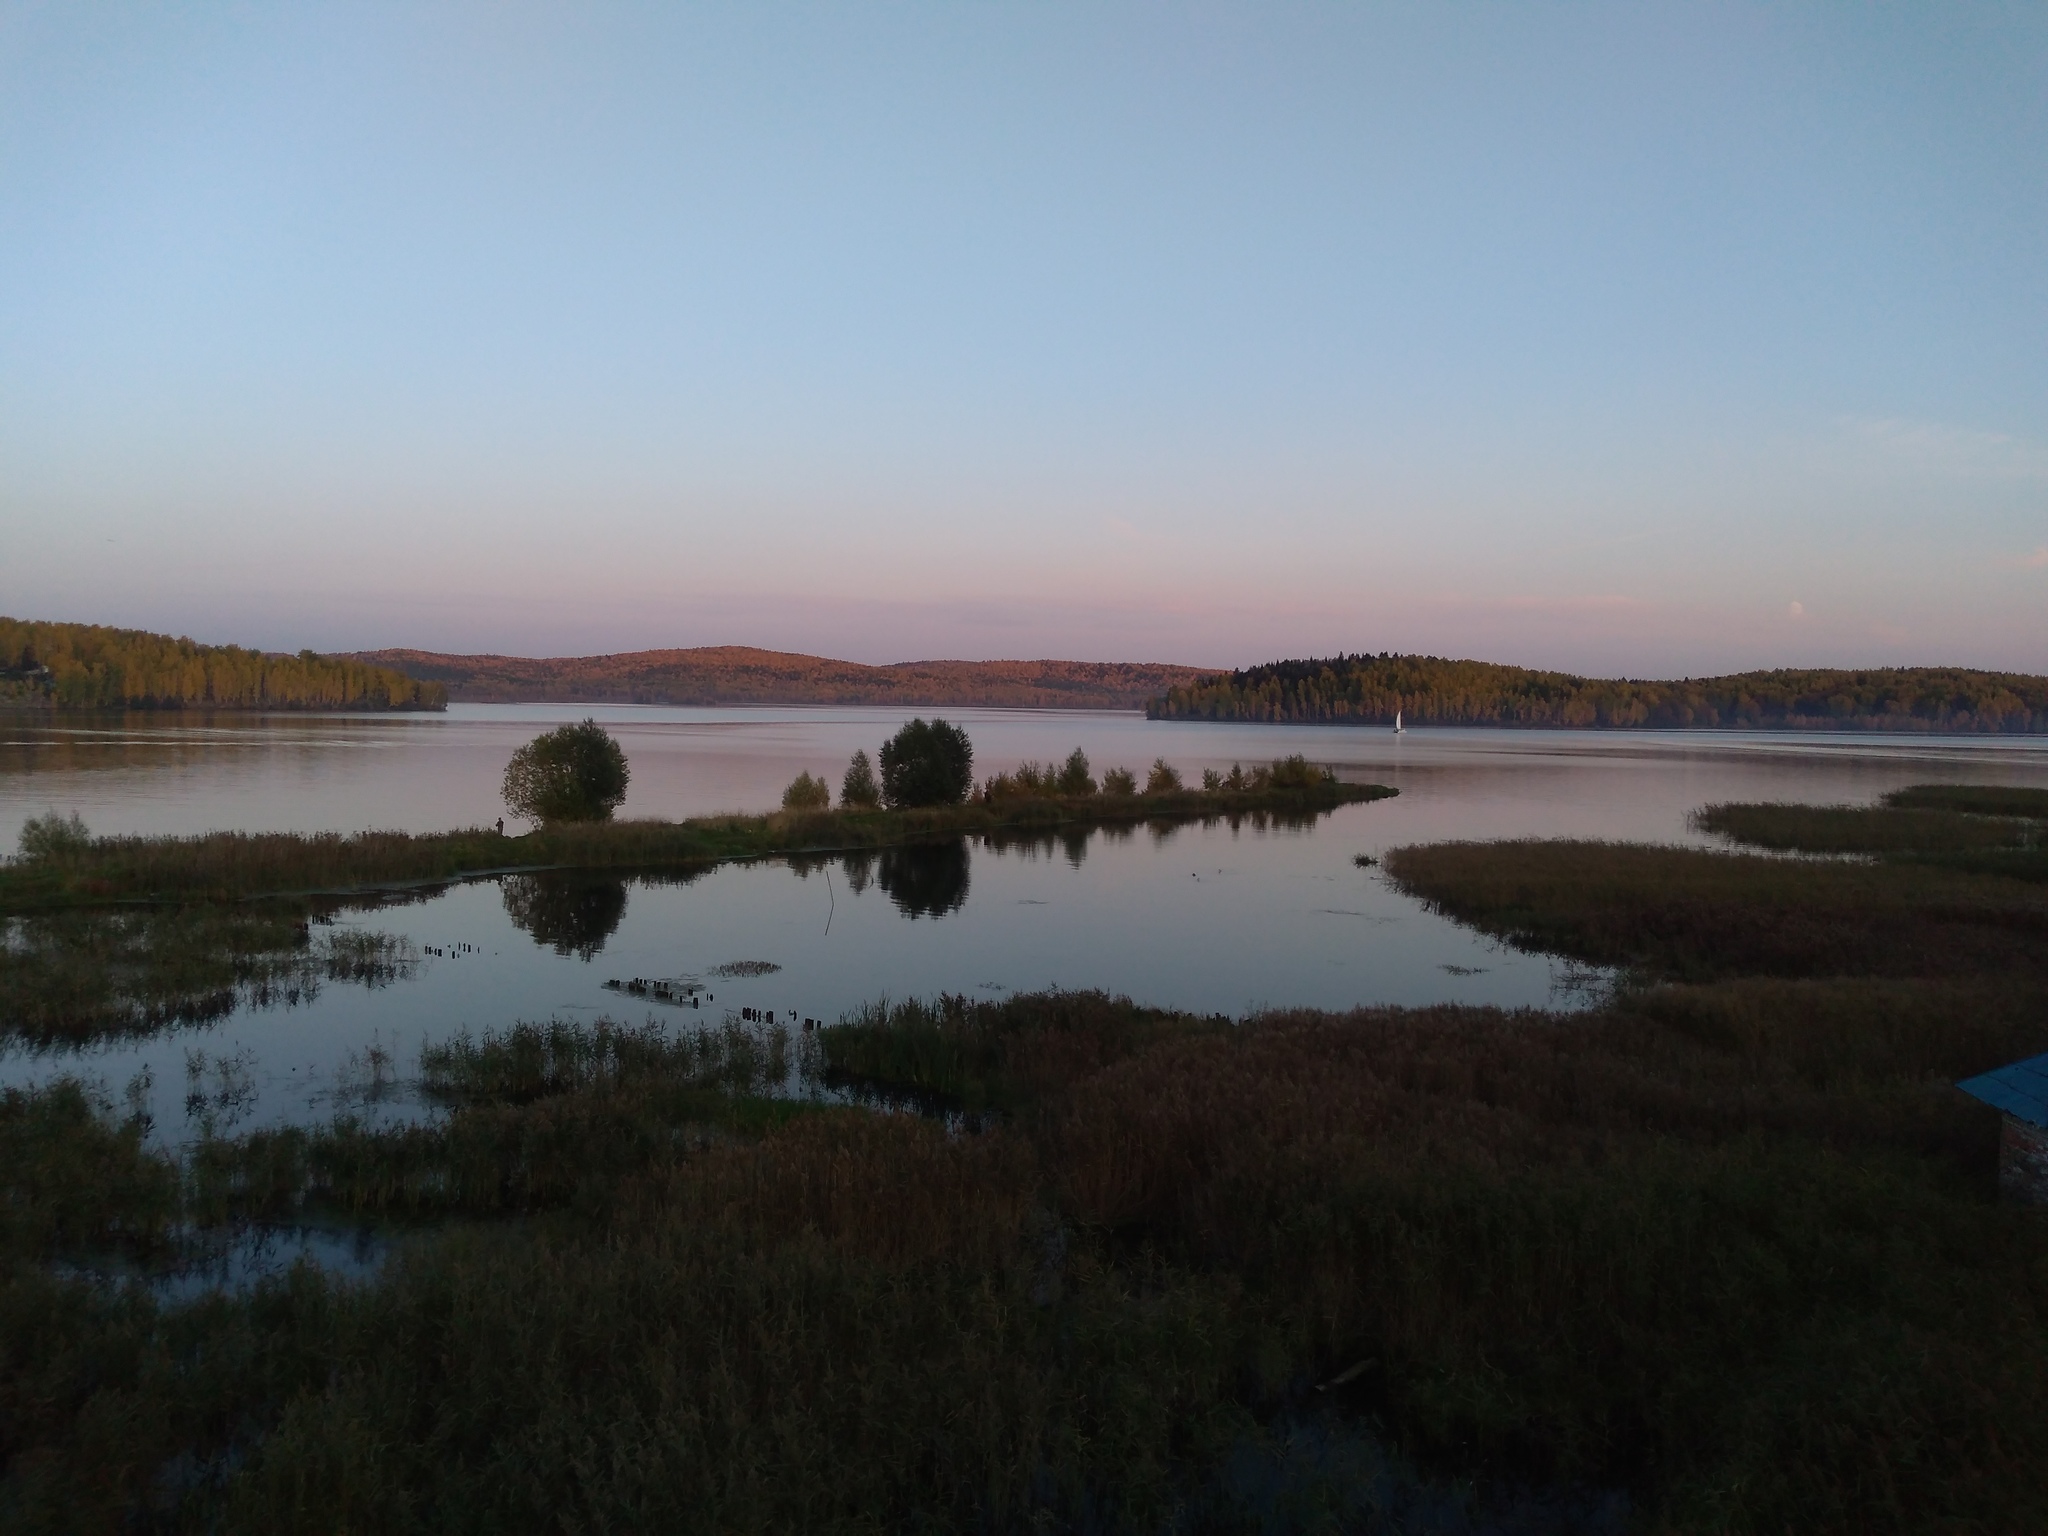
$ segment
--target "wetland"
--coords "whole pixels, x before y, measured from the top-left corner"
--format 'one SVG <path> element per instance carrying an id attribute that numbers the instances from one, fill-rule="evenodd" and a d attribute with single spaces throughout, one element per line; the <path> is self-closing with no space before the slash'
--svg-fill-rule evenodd
<path id="1" fill-rule="evenodd" d="M 8 890 L 0 1102 L 0 1517 L 16 1529 L 890 1529 L 1550 1531 L 2021 1530 L 2048 1524 L 2048 1230 L 1995 1196 L 1997 1119 L 1952 1082 L 2048 1046 L 2048 886 L 2039 863 L 2048 754 L 2010 743 L 1502 739 L 1478 732 L 1301 746 L 1345 783 L 1402 792 L 1136 816 L 791 836 L 728 788 L 709 806 L 658 797 L 753 733 L 752 805 L 879 732 L 861 713 L 625 721 L 642 846 L 653 817 L 728 812 L 684 858 L 468 860 L 501 841 L 387 840 L 304 884 L 291 839 L 173 891 L 162 833 L 322 831 L 321 807 L 399 784 L 390 762 L 498 729 L 457 709 L 431 721 L 285 724 L 289 740 L 181 741 L 19 742 L 3 805 L 64 808 L 136 842 Z M 1297 750 L 1286 729 L 1047 718 L 968 723 L 988 771 L 1060 755 L 1078 732 L 1098 766 L 1171 757 L 1188 777 Z M 205 823 L 221 771 L 249 814 Z M 173 791 L 115 810 L 122 775 Z"/>

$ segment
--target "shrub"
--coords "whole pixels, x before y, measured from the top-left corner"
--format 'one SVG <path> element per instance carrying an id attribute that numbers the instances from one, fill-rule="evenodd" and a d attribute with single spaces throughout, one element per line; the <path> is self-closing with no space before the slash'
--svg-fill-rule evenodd
<path id="1" fill-rule="evenodd" d="M 52 809 L 43 816 L 30 818 L 22 827 L 19 836 L 20 858 L 26 862 L 40 862 L 56 860 L 83 852 L 90 846 L 91 838 L 83 820 L 75 811 L 64 817 Z"/>
<path id="2" fill-rule="evenodd" d="M 842 807 L 849 809 L 873 809 L 881 806 L 882 792 L 870 759 L 863 748 L 854 753 L 842 781 L 841 798 Z"/>
<path id="3" fill-rule="evenodd" d="M 1180 773 L 1162 758 L 1156 758 L 1148 774 L 1144 792 L 1150 795 L 1180 792 L 1184 788 Z"/>
<path id="4" fill-rule="evenodd" d="M 1135 776 L 1128 770 L 1120 767 L 1105 772 L 1102 779 L 1102 792 L 1107 795 L 1122 797 L 1134 795 L 1137 791 Z"/>
<path id="5" fill-rule="evenodd" d="M 1026 761 L 1010 772 L 993 776 L 983 789 L 983 798 L 990 801 L 1051 796 L 1057 792 L 1057 773 L 1051 766 Z"/>
<path id="6" fill-rule="evenodd" d="M 1286 758 L 1275 760 L 1271 766 L 1270 781 L 1272 787 L 1280 789 L 1303 789 L 1334 781 L 1334 772 L 1312 764 L 1301 754 L 1297 753 Z"/>
<path id="7" fill-rule="evenodd" d="M 514 753 L 504 775 L 503 798 L 515 814 L 540 823 L 607 821 L 625 798 L 629 777 L 628 761 L 616 741 L 590 718 L 579 724 L 562 726 L 538 737 Z"/>
<path id="8" fill-rule="evenodd" d="M 806 812 L 826 810 L 830 804 L 830 791 L 828 783 L 804 770 L 791 782 L 782 795 L 782 808 L 786 811 Z"/>
<path id="9" fill-rule="evenodd" d="M 1059 773 L 1057 783 L 1058 791 L 1062 796 L 1081 797 L 1089 796 L 1097 793 L 1097 785 L 1090 772 L 1090 764 L 1084 752 L 1078 746 L 1069 756 Z"/>
<path id="10" fill-rule="evenodd" d="M 882 798 L 893 808 L 950 805 L 965 801 L 972 788 L 972 748 L 964 731 L 942 719 L 926 721 L 919 717 L 906 724 L 881 750 Z"/>

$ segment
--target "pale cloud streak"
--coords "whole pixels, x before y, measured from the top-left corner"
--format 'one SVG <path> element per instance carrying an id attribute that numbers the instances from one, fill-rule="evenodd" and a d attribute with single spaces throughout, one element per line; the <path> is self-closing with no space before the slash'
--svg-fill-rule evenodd
<path id="1" fill-rule="evenodd" d="M 1935 422 L 1890 418 L 1845 418 L 1843 425 L 1854 437 L 1881 450 L 1888 459 L 1905 462 L 1924 470 L 1967 478 L 2034 481 L 2048 481 L 2048 448 L 2008 434 Z"/>

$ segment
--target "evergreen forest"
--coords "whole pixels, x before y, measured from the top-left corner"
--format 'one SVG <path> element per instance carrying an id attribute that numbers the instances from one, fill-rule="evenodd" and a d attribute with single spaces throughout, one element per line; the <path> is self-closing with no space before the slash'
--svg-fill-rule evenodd
<path id="1" fill-rule="evenodd" d="M 23 621 L 0 617 L 0 704 L 81 708 L 172 708 L 315 710 L 436 710 L 445 708 L 447 693 L 443 683 L 416 680 L 388 667 L 301 650 L 297 655 L 278 655 L 241 647 L 201 645 L 189 639 L 95 625 Z"/>
<path id="2" fill-rule="evenodd" d="M 1784 669 L 1671 681 L 1593 678 L 1476 661 L 1382 653 L 1277 662 L 1172 687 L 1147 705 L 1147 715 L 1156 720 L 1224 720 L 1345 725 L 1391 725 L 1398 711 L 1408 725 L 1597 728 L 1748 728 L 1993 733 L 2048 732 L 2048 676 L 1934 667 L 1847 670 Z"/>

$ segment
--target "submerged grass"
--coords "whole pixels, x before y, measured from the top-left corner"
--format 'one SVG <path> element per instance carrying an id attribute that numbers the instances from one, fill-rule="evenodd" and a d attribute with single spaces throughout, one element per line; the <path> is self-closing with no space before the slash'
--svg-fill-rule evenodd
<path id="1" fill-rule="evenodd" d="M 325 982 L 380 986 L 405 978 L 418 963 L 417 947 L 397 935 L 336 928 L 310 920 L 305 910 L 279 905 L 260 908 L 203 906 L 56 912 L 0 919 L 0 1033 L 44 1047 L 109 1035 L 149 1033 L 173 1024 L 205 1023 L 249 1006 L 290 1005 L 313 998 Z"/>

